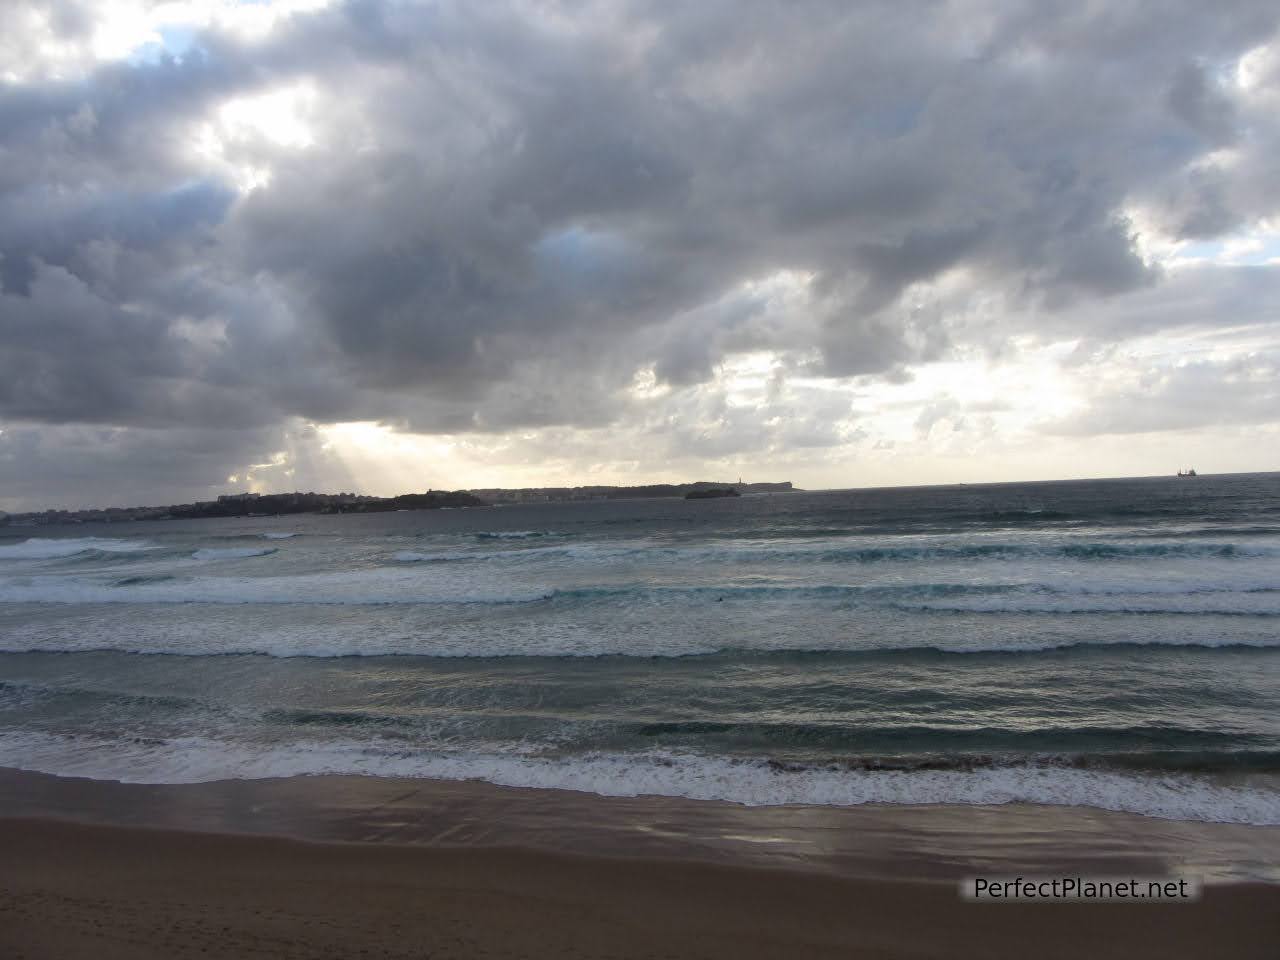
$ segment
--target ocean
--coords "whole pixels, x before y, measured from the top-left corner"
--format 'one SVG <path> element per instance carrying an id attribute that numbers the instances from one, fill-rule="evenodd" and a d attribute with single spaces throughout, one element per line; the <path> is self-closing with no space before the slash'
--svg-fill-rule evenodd
<path id="1" fill-rule="evenodd" d="M 332 773 L 458 779 L 616 795 L 665 795 L 753 804 L 1065 804 L 1188 820 L 1280 825 L 1280 474 L 776 493 L 721 500 L 597 501 L 364 515 L 271 517 L 0 528 L 0 766 L 125 782 L 180 783 Z"/>

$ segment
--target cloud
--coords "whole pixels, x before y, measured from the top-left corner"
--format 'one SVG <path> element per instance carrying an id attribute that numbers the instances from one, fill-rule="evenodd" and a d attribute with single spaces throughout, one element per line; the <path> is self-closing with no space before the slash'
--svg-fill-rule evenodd
<path id="1" fill-rule="evenodd" d="M 181 447 L 190 431 L 238 430 L 251 439 L 299 422 L 381 421 L 406 431 L 455 434 L 667 425 L 648 449 L 714 458 L 766 437 L 775 449 L 817 450 L 849 442 L 854 431 L 815 395 L 791 398 L 764 431 L 713 405 L 720 371 L 740 357 L 767 352 L 779 367 L 832 383 L 900 384 L 931 365 L 981 357 L 1011 359 L 1028 344 L 1077 339 L 1095 345 L 1234 323 L 1274 333 L 1277 265 L 1174 267 L 1150 252 L 1261 228 L 1280 215 L 1280 190 L 1270 169 L 1280 138 L 1278 14 L 1272 3 L 1178 4 L 1156 15 L 1140 4 L 1089 8 L 972 2 L 907 12 L 898 4 L 710 2 L 660 10 L 633 2 L 463 4 L 359 0 L 259 5 L 19 2 L 0 12 L 0 155 L 0 423 L 162 431 Z M 1219 377 L 1195 381 L 1225 418 L 1258 416 L 1252 401 Z M 639 375 L 674 393 L 665 421 L 633 388 Z M 925 435 L 936 419 L 923 399 L 915 414 Z"/>
<path id="2" fill-rule="evenodd" d="M 287 423 L 267 428 L 245 429 L 195 428 L 172 430 L 75 425 L 8 427 L 0 432 L 0 510 L 14 511 L 37 508 L 78 508 L 113 505 L 160 505 L 212 498 L 228 489 L 269 488 L 336 490 L 355 486 L 351 474 L 315 430 L 305 424 Z"/>
<path id="3" fill-rule="evenodd" d="M 1252 354 L 1223 361 L 1197 360 L 1170 367 L 1140 366 L 1128 382 L 1104 385 L 1089 401 L 1085 408 L 1070 416 L 1046 425 L 1045 432 L 1069 435 L 1130 434 L 1193 429 L 1216 426 L 1239 426 L 1280 421 L 1280 356 Z"/>

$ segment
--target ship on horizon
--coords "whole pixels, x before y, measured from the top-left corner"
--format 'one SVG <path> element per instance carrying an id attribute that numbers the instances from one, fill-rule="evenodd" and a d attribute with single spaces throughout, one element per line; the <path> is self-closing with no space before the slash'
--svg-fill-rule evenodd
<path id="1" fill-rule="evenodd" d="M 1194 468 L 1189 468 L 1185 471 L 1179 469 L 1177 473 L 1177 477 L 1197 477 L 1198 475 Z"/>

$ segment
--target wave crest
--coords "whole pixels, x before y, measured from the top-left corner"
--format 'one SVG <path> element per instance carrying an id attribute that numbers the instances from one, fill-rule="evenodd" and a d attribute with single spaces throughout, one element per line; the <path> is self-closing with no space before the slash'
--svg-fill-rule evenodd
<path id="1" fill-rule="evenodd" d="M 210 560 L 239 559 L 270 555 L 277 552 L 277 548 L 269 547 L 228 547 L 226 548 L 200 548 L 192 553 L 191 557 L 196 560 Z"/>
<path id="2" fill-rule="evenodd" d="M 322 774 L 370 775 L 419 779 L 480 780 L 507 786 L 569 790 L 608 796 L 665 796 L 724 801 L 751 806 L 801 805 L 827 806 L 955 804 L 988 805 L 1023 803 L 1096 808 L 1173 820 L 1280 825 L 1280 792 L 1221 783 L 1185 773 L 1153 777 L 1134 773 L 1033 764 L 952 769 L 877 770 L 827 766 L 811 767 L 662 751 L 628 754 L 593 753 L 554 759 L 495 753 L 424 751 L 382 744 L 340 740 L 260 746 L 193 737 L 146 742 L 36 733 L 0 733 L 0 765 L 53 774 L 140 783 L 185 783 Z"/>
<path id="3" fill-rule="evenodd" d="M 64 558 L 90 552 L 113 553 L 131 553 L 153 549 L 153 545 L 146 541 L 109 538 L 87 537 L 83 538 L 29 538 L 19 543 L 0 545 L 0 560 L 35 560 Z"/>

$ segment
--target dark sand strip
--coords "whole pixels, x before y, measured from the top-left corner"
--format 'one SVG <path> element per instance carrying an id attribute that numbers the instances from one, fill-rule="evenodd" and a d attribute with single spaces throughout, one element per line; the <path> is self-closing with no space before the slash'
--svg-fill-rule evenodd
<path id="1" fill-rule="evenodd" d="M 811 958 L 841 957 L 1244 958 L 1275 958 L 1280 944 L 1280 886 L 1247 884 L 1210 887 L 1199 903 L 1093 904 L 973 904 L 960 899 L 953 885 L 875 881 L 704 862 L 576 857 L 537 851 L 308 843 L 281 838 L 191 833 L 12 819 L 0 821 L 0 954 L 13 960 L 240 958 L 600 957 Z"/>

